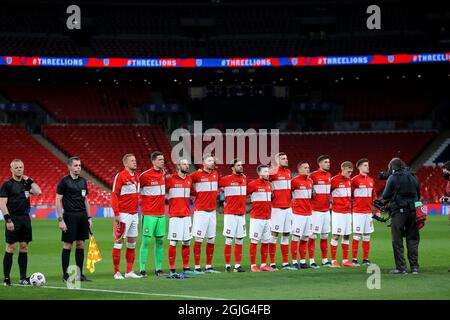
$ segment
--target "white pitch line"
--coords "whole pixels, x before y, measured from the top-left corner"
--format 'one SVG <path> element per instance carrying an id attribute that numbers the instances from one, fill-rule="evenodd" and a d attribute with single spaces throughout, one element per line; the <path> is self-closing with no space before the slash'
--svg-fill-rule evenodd
<path id="1" fill-rule="evenodd" d="M 107 293 L 129 294 L 134 295 L 157 296 L 167 297 L 188 298 L 206 300 L 227 300 L 229 299 L 221 298 L 206 297 L 198 296 L 184 295 L 168 294 L 160 293 L 138 292 L 123 291 L 115 290 L 98 289 L 92 288 L 88 288 L 70 289 L 66 287 L 65 287 L 44 286 L 40 288 L 54 289 L 58 289 L 78 291 L 104 292 Z"/>

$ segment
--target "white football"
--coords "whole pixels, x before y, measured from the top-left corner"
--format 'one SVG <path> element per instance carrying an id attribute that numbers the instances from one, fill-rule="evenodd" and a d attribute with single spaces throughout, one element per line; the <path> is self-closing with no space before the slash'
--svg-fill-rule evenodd
<path id="1" fill-rule="evenodd" d="M 31 285 L 38 287 L 41 287 L 45 285 L 46 284 L 46 280 L 45 275 L 39 272 L 36 272 L 31 275 L 30 280 Z"/>

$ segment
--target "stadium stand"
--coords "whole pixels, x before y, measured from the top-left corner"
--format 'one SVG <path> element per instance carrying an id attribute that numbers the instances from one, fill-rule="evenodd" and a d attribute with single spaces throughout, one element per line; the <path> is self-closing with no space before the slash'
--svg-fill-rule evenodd
<path id="1" fill-rule="evenodd" d="M 0 144 L 2 147 L 2 152 L 0 152 L 0 161 L 3 165 L 0 168 L 0 180 L 3 182 L 11 178 L 11 174 L 8 164 L 15 158 L 19 158 L 24 162 L 25 170 L 25 174 L 31 177 L 38 183 L 42 190 L 42 195 L 38 197 L 31 197 L 31 205 L 53 205 L 55 201 L 56 186 L 60 179 L 68 173 L 66 165 L 54 155 L 34 139 L 23 127 L 15 125 L 0 125 Z M 108 192 L 103 190 L 93 183 L 89 183 L 90 201 L 91 205 L 110 205 L 110 196 Z"/>
<path id="2" fill-rule="evenodd" d="M 151 100 L 150 90 L 137 86 L 122 86 L 118 87 L 93 85 L 87 86 L 76 85 L 72 86 L 64 85 L 58 86 L 50 85 L 20 86 L 6 85 L 0 87 L 0 91 L 12 101 L 29 102 L 37 102 L 52 116 L 56 119 L 63 122 L 119 122 L 124 123 L 136 121 L 136 119 L 133 108 Z"/>
<path id="3" fill-rule="evenodd" d="M 421 196 L 424 202 L 429 203 L 438 203 L 440 198 L 444 195 L 447 182 L 442 175 L 442 170 L 440 167 L 428 166 L 423 166 L 417 171 L 417 175 L 421 183 Z"/>
<path id="4" fill-rule="evenodd" d="M 165 155 L 167 168 L 169 172 L 175 172 L 175 165 L 170 161 L 171 150 L 167 139 L 161 127 L 153 125 L 108 125 L 44 125 L 43 130 L 46 137 L 66 154 L 71 156 L 76 155 L 80 156 L 86 169 L 106 184 L 112 187 L 115 175 L 123 169 L 122 158 L 125 153 L 134 153 L 136 157 L 138 166 L 138 171 L 142 172 L 151 166 L 150 155 L 153 151 L 159 150 Z"/>

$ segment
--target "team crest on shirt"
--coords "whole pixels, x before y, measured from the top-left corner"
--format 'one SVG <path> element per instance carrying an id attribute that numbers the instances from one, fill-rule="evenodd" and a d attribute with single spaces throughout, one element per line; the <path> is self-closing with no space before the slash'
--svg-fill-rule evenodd
<path id="1" fill-rule="evenodd" d="M 300 228 L 297 228 L 296 231 L 296 233 L 300 233 Z"/>
<path id="2" fill-rule="evenodd" d="M 315 231 L 319 231 L 319 226 L 315 226 Z"/>
<path id="3" fill-rule="evenodd" d="M 371 188 L 373 185 L 373 183 L 371 181 L 370 184 Z"/>
<path id="4" fill-rule="evenodd" d="M 23 192 L 25 193 L 25 197 L 28 199 L 30 196 L 30 192 L 28 191 Z"/>
<path id="5" fill-rule="evenodd" d="M 198 237 L 199 236 L 202 234 L 201 230 L 198 230 L 197 233 Z"/>
<path id="6" fill-rule="evenodd" d="M 360 231 L 360 227 L 356 227 L 356 231 L 359 232 Z"/>
<path id="7" fill-rule="evenodd" d="M 258 237 L 258 233 L 256 231 L 254 234 L 255 239 L 256 238 Z"/>
<path id="8" fill-rule="evenodd" d="M 274 229 L 277 230 L 279 230 L 279 225 L 275 225 Z"/>
<path id="9" fill-rule="evenodd" d="M 146 228 L 145 231 L 145 233 L 149 233 L 149 228 Z"/>
<path id="10" fill-rule="evenodd" d="M 177 236 L 177 233 L 173 233 L 172 236 L 174 238 L 178 237 Z"/>
<path id="11" fill-rule="evenodd" d="M 337 230 L 338 233 L 341 233 L 342 231 L 341 227 L 340 229 L 339 227 Z"/>
<path id="12" fill-rule="evenodd" d="M 187 184 L 190 185 L 190 181 L 187 181 Z"/>
<path id="13" fill-rule="evenodd" d="M 86 191 L 87 190 L 83 189 L 81 191 L 82 196 L 85 197 L 86 195 Z"/>
<path id="14" fill-rule="evenodd" d="M 214 174 L 213 173 L 213 178 L 216 179 L 216 175 Z"/>
<path id="15" fill-rule="evenodd" d="M 231 232 L 230 228 L 229 230 L 228 228 L 226 231 L 226 234 L 230 234 Z"/>

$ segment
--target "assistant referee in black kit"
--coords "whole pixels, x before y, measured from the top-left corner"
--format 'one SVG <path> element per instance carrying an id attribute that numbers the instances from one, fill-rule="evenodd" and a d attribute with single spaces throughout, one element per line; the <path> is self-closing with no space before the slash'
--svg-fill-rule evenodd
<path id="1" fill-rule="evenodd" d="M 32 179 L 24 175 L 24 164 L 20 159 L 16 159 L 11 162 L 10 169 L 13 177 L 5 182 L 0 189 L 0 210 L 2 211 L 4 219 L 6 223 L 5 234 L 6 248 L 3 261 L 4 277 L 4 286 L 11 286 L 10 273 L 13 262 L 13 255 L 15 251 L 17 241 L 19 244 L 19 250 L 18 261 L 20 273 L 20 285 L 30 285 L 29 279 L 26 275 L 28 259 L 28 243 L 32 241 L 32 233 L 31 220 L 29 215 L 30 209 L 30 194 L 38 196 L 41 194 L 41 189 Z"/>
<path id="2" fill-rule="evenodd" d="M 69 266 L 71 249 L 74 241 L 76 243 L 75 258 L 76 264 L 80 271 L 80 281 L 89 281 L 83 273 L 84 255 L 84 243 L 89 237 L 89 231 L 92 226 L 92 220 L 90 214 L 90 209 L 88 199 L 88 189 L 86 179 L 80 176 L 81 170 L 81 162 L 79 157 L 72 157 L 68 159 L 67 164 L 70 174 L 62 178 L 57 187 L 56 196 L 56 205 L 59 227 L 62 232 L 63 249 L 62 252 L 62 261 L 63 281 L 66 282 L 69 277 L 67 270 Z M 61 212 L 64 208 L 64 214 Z"/>

